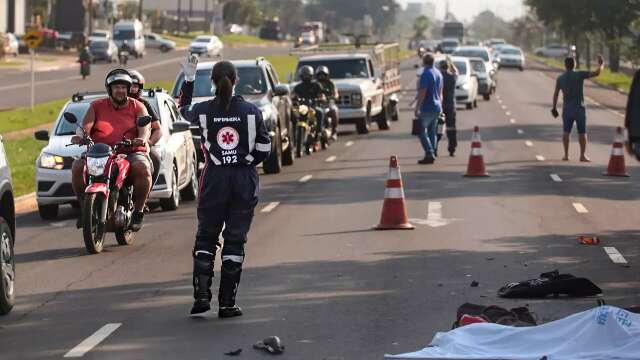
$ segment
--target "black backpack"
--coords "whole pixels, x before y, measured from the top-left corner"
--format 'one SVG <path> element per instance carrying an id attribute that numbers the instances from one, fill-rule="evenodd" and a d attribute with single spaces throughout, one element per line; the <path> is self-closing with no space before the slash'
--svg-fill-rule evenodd
<path id="1" fill-rule="evenodd" d="M 586 278 L 579 278 L 569 274 L 559 274 L 558 269 L 547 273 L 542 273 L 539 278 L 507 284 L 498 290 L 498 296 L 506 298 L 539 298 L 551 295 L 555 296 L 564 295 L 575 297 L 595 296 L 602 293 L 601 289 Z"/>

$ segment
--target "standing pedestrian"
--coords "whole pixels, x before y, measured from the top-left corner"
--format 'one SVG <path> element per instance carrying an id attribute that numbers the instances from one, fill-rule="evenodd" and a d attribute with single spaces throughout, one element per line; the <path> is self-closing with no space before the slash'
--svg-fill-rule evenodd
<path id="1" fill-rule="evenodd" d="M 630 154 L 636 157 L 636 159 L 640 161 L 640 69 L 635 74 L 632 81 L 630 89 L 626 108 L 625 119 L 625 127 L 627 130 L 628 135 L 627 148 Z"/>
<path id="2" fill-rule="evenodd" d="M 415 108 L 415 115 L 419 120 L 420 127 L 419 136 L 425 155 L 424 158 L 418 161 L 419 164 L 433 164 L 435 160 L 435 150 L 437 145 L 436 132 L 437 119 L 442 111 L 442 106 L 441 102 L 443 89 L 442 84 L 442 76 L 439 70 L 434 67 L 434 56 L 429 53 L 424 56 L 423 60 L 424 70 L 420 78 L 418 96 Z"/>
<path id="3" fill-rule="evenodd" d="M 584 84 L 584 80 L 599 76 L 604 67 L 604 59 L 602 55 L 598 55 L 598 68 L 594 71 L 575 71 L 576 61 L 574 57 L 567 57 L 565 60 L 565 72 L 558 77 L 553 97 L 553 107 L 551 111 L 554 117 L 558 117 L 557 104 L 560 90 L 563 94 L 563 106 L 562 110 L 563 132 L 564 162 L 569 160 L 568 149 L 569 151 L 570 134 L 575 121 L 579 137 L 580 153 L 580 162 L 590 162 L 590 160 L 586 155 L 587 134 L 586 133 L 586 112 L 583 92 Z"/>
<path id="4" fill-rule="evenodd" d="M 218 297 L 219 306 L 218 317 L 223 318 L 242 316 L 242 310 L 236 303 L 236 296 L 240 280 L 245 253 L 244 248 L 258 199 L 259 179 L 256 166 L 269 155 L 271 148 L 270 138 L 259 108 L 237 95 L 233 95 L 233 89 L 238 79 L 236 68 L 230 61 L 220 61 L 214 65 L 211 77 L 216 93 L 213 99 L 190 106 L 196 77 L 197 56 L 191 55 L 183 66 L 185 80 L 181 88 L 180 111 L 189 121 L 198 123 L 206 161 L 200 180 L 200 188 L 197 209 L 198 226 L 193 253 L 194 265 L 193 272 L 194 304 L 191 310 L 191 315 L 200 315 L 210 310 L 211 289 L 216 252 L 221 246 L 219 236 L 223 236 L 221 275 Z"/>
<path id="5" fill-rule="evenodd" d="M 457 69 L 448 57 L 447 59 L 440 62 L 440 72 L 442 73 L 443 81 L 442 106 L 445 117 L 445 122 L 448 145 L 449 156 L 455 156 L 455 152 L 457 147 L 456 111 L 456 104 L 455 91 L 458 74 Z"/>

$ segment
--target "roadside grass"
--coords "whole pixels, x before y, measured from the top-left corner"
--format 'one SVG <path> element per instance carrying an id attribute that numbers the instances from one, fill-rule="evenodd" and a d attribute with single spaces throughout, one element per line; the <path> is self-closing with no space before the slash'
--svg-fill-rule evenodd
<path id="1" fill-rule="evenodd" d="M 0 134 L 5 134 L 9 132 L 17 131 L 26 129 L 53 122 L 63 106 L 69 99 L 65 97 L 65 99 L 56 100 L 34 105 L 34 110 L 32 113 L 29 107 L 22 107 L 11 110 L 0 112 Z"/>
<path id="2" fill-rule="evenodd" d="M 298 58 L 294 56 L 290 55 L 273 55 L 271 56 L 266 56 L 265 59 L 269 61 L 274 67 L 277 73 L 278 77 L 282 83 L 288 82 L 288 75 L 294 73 L 298 62 Z"/>
<path id="3" fill-rule="evenodd" d="M 166 81 L 161 81 L 151 82 L 147 84 L 145 84 L 145 88 L 151 89 L 152 88 L 157 88 L 159 87 L 164 89 L 168 92 L 169 92 L 173 89 L 174 80 L 164 80 Z"/>
<path id="4" fill-rule="evenodd" d="M 616 73 L 611 72 L 610 69 L 605 67 L 600 76 L 592 79 L 591 80 L 597 83 L 614 88 L 623 92 L 628 93 L 632 82 L 632 77 L 620 72 Z M 529 55 L 528 57 L 533 60 L 537 61 L 554 68 L 560 69 L 564 69 L 564 65 L 563 62 L 557 59 L 540 57 L 533 55 Z"/>
<path id="5" fill-rule="evenodd" d="M 16 140 L 5 140 L 3 143 L 7 156 L 12 177 L 15 196 L 21 196 L 35 191 L 35 162 L 40 153 L 41 149 L 46 146 L 46 142 L 36 140 L 32 135 Z"/>
<path id="6" fill-rule="evenodd" d="M 272 44 L 276 44 L 277 42 L 269 40 L 265 40 L 253 35 L 237 34 L 226 34 L 219 37 L 221 41 L 225 44 L 246 44 L 251 45 Z"/>
<path id="7" fill-rule="evenodd" d="M 400 59 L 405 59 L 409 58 L 415 54 L 416 53 L 412 50 L 405 49 L 401 50 L 400 51 Z"/>
<path id="8" fill-rule="evenodd" d="M 7 58 L 5 59 L 0 59 L 0 67 L 17 67 L 26 64 L 26 62 L 22 60 L 18 60 L 11 58 Z"/>

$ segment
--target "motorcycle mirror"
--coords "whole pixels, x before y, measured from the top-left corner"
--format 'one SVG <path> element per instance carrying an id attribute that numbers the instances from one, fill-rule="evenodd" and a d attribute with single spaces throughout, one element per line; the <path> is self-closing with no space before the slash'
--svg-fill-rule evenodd
<path id="1" fill-rule="evenodd" d="M 78 123 L 78 119 L 77 118 L 74 114 L 69 112 L 65 112 L 64 114 L 63 112 L 63 118 L 64 116 L 65 120 L 69 122 L 69 123 L 76 124 Z"/>
<path id="2" fill-rule="evenodd" d="M 144 127 L 151 123 L 152 117 L 147 115 L 146 116 L 142 116 L 137 119 L 136 124 L 139 127 Z"/>

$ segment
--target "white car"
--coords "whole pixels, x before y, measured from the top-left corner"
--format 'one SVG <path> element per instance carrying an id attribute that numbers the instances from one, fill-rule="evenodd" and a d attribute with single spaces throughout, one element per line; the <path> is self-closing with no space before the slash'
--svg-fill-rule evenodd
<path id="1" fill-rule="evenodd" d="M 476 74 L 478 82 L 478 94 L 483 96 L 484 100 L 489 101 L 497 86 L 497 82 L 495 74 L 495 70 L 487 71 L 485 63 L 482 58 L 469 58 L 472 70 L 472 74 Z"/>
<path id="2" fill-rule="evenodd" d="M 469 58 L 463 57 L 452 57 L 451 60 L 458 70 L 458 76 L 455 93 L 457 103 L 466 105 L 466 109 L 470 109 L 477 107 L 478 85 L 478 79 L 477 75 L 473 73 Z"/>
<path id="3" fill-rule="evenodd" d="M 85 151 L 86 147 L 68 146 L 77 126 L 67 122 L 62 115 L 65 112 L 71 112 L 79 119 L 83 119 L 91 101 L 105 97 L 106 93 L 98 93 L 76 94 L 63 108 L 54 124 L 52 134 L 45 130 L 36 131 L 35 136 L 38 140 L 48 141 L 48 145 L 42 150 L 36 162 L 36 198 L 41 218 L 47 220 L 56 219 L 59 205 L 70 204 L 78 206 L 71 184 L 71 169 L 73 161 Z M 173 131 L 175 122 L 186 122 L 181 116 L 172 97 L 161 91 L 147 90 L 144 97 L 151 105 L 159 116 L 164 135 L 155 148 L 161 157 L 161 167 L 158 179 L 149 197 L 149 202 L 159 202 L 163 210 L 175 210 L 179 205 L 180 199 L 195 200 L 198 190 L 197 167 L 197 157 L 188 124 L 186 128 Z"/>
<path id="4" fill-rule="evenodd" d="M 514 67 L 520 69 L 520 71 L 523 71 L 525 66 L 525 58 L 523 53 L 521 49 L 516 47 L 503 47 L 500 51 L 500 67 Z"/>
<path id="5" fill-rule="evenodd" d="M 202 35 L 197 37 L 190 43 L 189 50 L 190 54 L 196 54 L 200 56 L 204 55 L 222 57 L 223 44 L 217 36 L 209 35 Z"/>
<path id="6" fill-rule="evenodd" d="M 154 33 L 148 33 L 144 35 L 146 47 L 151 48 L 156 48 L 163 52 L 167 52 L 175 49 L 176 43 L 173 41 L 166 39 L 159 35 Z"/>
<path id="7" fill-rule="evenodd" d="M 12 33 L 7 33 L 6 36 L 8 43 L 5 49 L 6 53 L 9 54 L 13 54 L 14 57 L 18 55 L 19 49 L 19 42 L 16 36 Z"/>
<path id="8" fill-rule="evenodd" d="M 88 38 L 89 43 L 90 42 L 95 40 L 102 41 L 107 41 L 111 40 L 111 32 L 106 30 L 94 30 L 90 35 Z"/>
<path id="9" fill-rule="evenodd" d="M 540 48 L 535 49 L 534 54 L 538 56 L 547 57 L 553 57 L 558 58 L 565 57 L 569 55 L 569 47 L 566 45 L 555 44 L 551 44 Z"/>
<path id="10" fill-rule="evenodd" d="M 15 236 L 15 211 L 14 196 L 11 176 L 1 136 L 0 137 L 0 315 L 5 315 L 13 308 L 15 300 L 15 273 L 16 269 L 15 264 L 14 250 Z"/>
<path id="11" fill-rule="evenodd" d="M 485 47 L 467 46 L 457 48 L 453 53 L 453 56 L 463 57 L 470 58 L 481 58 L 485 63 L 486 70 L 489 72 L 493 70 L 496 71 L 492 58 L 492 56 L 489 49 Z"/>

